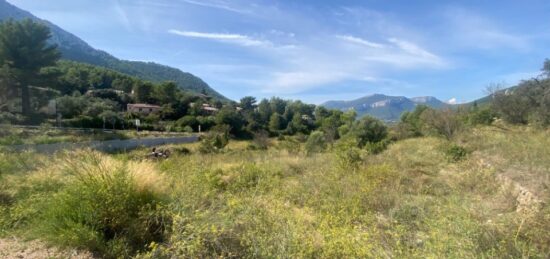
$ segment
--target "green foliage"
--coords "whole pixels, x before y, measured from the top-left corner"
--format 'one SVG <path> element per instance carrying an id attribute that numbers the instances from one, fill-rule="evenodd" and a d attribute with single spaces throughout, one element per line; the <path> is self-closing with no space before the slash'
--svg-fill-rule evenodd
<path id="1" fill-rule="evenodd" d="M 67 166 L 65 174 L 71 175 L 73 179 L 52 196 L 42 205 L 34 204 L 40 208 L 38 215 L 33 221 L 35 234 L 59 245 L 81 248 L 98 253 L 107 258 L 131 257 L 150 243 L 162 241 L 169 222 L 167 217 L 162 208 L 167 198 L 149 183 L 139 181 L 143 175 L 137 171 L 130 171 L 125 164 L 105 160 L 96 154 L 86 154 L 87 157 L 79 156 L 81 160 Z M 155 172 L 146 172 L 156 176 Z"/>
<path id="2" fill-rule="evenodd" d="M 269 124 L 269 128 L 270 132 L 275 133 L 279 133 L 283 128 L 284 122 L 285 124 L 284 119 L 281 115 L 277 113 L 273 113 L 270 117 Z"/>
<path id="3" fill-rule="evenodd" d="M 411 112 L 404 112 L 401 116 L 399 124 L 397 126 L 398 138 L 401 139 L 412 137 L 417 137 L 422 136 L 423 132 L 424 125 L 424 121 L 422 119 L 422 113 L 423 113 L 430 108 L 424 105 L 419 105 Z"/>
<path id="4" fill-rule="evenodd" d="M 491 107 L 484 107 L 480 108 L 476 106 L 473 110 L 468 113 L 468 123 L 471 125 L 491 125 L 496 117 L 497 116 Z"/>
<path id="5" fill-rule="evenodd" d="M 366 142 L 368 143 L 364 146 L 365 150 L 367 150 L 369 154 L 378 154 L 384 151 L 388 146 L 391 143 L 389 139 L 384 139 L 384 140 L 377 142 Z"/>
<path id="6" fill-rule="evenodd" d="M 229 142 L 229 129 L 226 125 L 226 127 L 220 127 L 207 133 L 207 134 L 201 137 L 201 143 L 199 148 L 199 152 L 206 154 L 210 153 L 214 153 L 221 152 L 224 148 Z"/>
<path id="7" fill-rule="evenodd" d="M 313 131 L 309 136 L 305 144 L 305 150 L 307 154 L 309 154 L 318 153 L 324 151 L 326 147 L 326 140 L 323 132 L 319 131 Z"/>
<path id="8" fill-rule="evenodd" d="M 96 166 L 94 156 L 69 154 L 61 157 L 38 157 L 34 154 L 25 154 L 23 166 L 3 176 L 0 182 L 0 233 L 24 239 L 31 233 L 82 213 L 64 207 L 90 207 L 89 197 L 105 200 L 107 204 L 93 204 L 102 215 L 123 214 L 110 221 L 94 220 L 108 229 L 119 226 L 122 220 L 133 222 L 164 222 L 164 232 L 159 238 L 138 247 L 138 258 L 210 258 L 214 257 L 265 258 L 376 258 L 388 256 L 398 258 L 481 258 L 526 257 L 545 258 L 550 251 L 547 224 L 549 212 L 546 196 L 538 196 L 545 204 L 534 203 L 529 211 L 518 210 L 518 195 L 499 180 L 502 174 L 531 192 L 543 193 L 548 181 L 544 169 L 550 165 L 550 143 L 546 131 L 537 128 L 509 126 L 504 130 L 491 126 L 481 126 L 456 134 L 461 146 L 457 150 L 476 150 L 476 155 L 462 157 L 464 162 L 449 164 L 445 150 L 453 145 L 444 139 L 433 137 L 419 137 L 394 142 L 378 156 L 367 156 L 368 143 L 363 150 L 358 148 L 357 139 L 347 136 L 338 140 L 330 150 L 311 156 L 274 149 L 249 150 L 245 141 L 229 143 L 231 152 L 216 153 L 206 156 L 198 152 L 176 152 L 181 147 L 194 151 L 199 147 L 193 144 L 174 147 L 171 159 L 160 161 L 140 161 L 146 150 L 139 150 L 126 155 L 117 155 L 121 161 L 108 159 Z M 151 240 L 157 233 L 131 223 L 144 234 L 133 237 L 132 230 L 104 242 L 104 231 L 92 230 L 82 224 L 73 224 L 68 232 L 50 231 L 33 236 L 52 241 L 51 245 L 63 243 L 57 240 L 74 240 L 75 247 L 99 247 L 101 257 L 133 256 L 136 249 L 130 240 Z M 139 186 L 139 192 L 151 192 L 164 204 L 150 213 L 131 214 L 119 208 L 134 205 L 121 196 L 134 200 L 141 195 L 126 195 L 129 186 Z M 110 172 L 101 184 L 84 185 L 71 168 L 81 171 Z M 17 159 L 16 154 L 0 153 L 0 168 L 13 164 Z M 277 141 L 280 145 L 296 136 L 283 136 Z M 130 172 L 127 179 L 115 177 L 122 171 Z M 54 217 L 49 214 L 55 210 L 61 211 Z M 98 189 L 101 194 L 89 195 Z M 77 245 L 84 239 L 86 246 Z M 75 218 L 96 219 L 92 216 Z"/>
<path id="9" fill-rule="evenodd" d="M 354 170 L 358 168 L 360 164 L 363 160 L 363 152 L 358 146 L 359 144 L 356 139 L 350 138 L 345 138 L 338 141 L 334 147 L 334 155 L 338 164 L 340 168 L 346 169 L 350 169 Z"/>
<path id="10" fill-rule="evenodd" d="M 242 136 L 243 132 L 243 128 L 245 124 L 244 118 L 238 113 L 234 107 L 223 107 L 216 115 L 215 120 L 217 125 L 225 125 L 229 126 L 229 132 L 236 136 Z"/>
<path id="11" fill-rule="evenodd" d="M 369 143 L 376 143 L 381 141 L 386 138 L 388 134 L 387 127 L 379 120 L 375 118 L 369 116 L 365 116 L 353 124 L 348 134 L 357 140 L 358 147 L 363 147 Z"/>
<path id="12" fill-rule="evenodd" d="M 458 162 L 466 158 L 466 156 L 470 153 L 467 149 L 462 146 L 457 145 L 455 144 L 451 144 L 445 148 L 445 154 L 449 162 Z"/>
<path id="13" fill-rule="evenodd" d="M 47 43 L 51 36 L 50 30 L 46 25 L 27 19 L 19 22 L 10 20 L 0 23 L 0 66 L 3 72 L 0 74 L 12 83 L 8 87 L 18 87 L 21 91 L 21 105 L 23 115 L 29 115 L 32 113 L 31 108 L 31 95 L 29 85 L 41 85 L 43 78 L 40 73 L 40 69 L 45 67 L 54 65 L 56 61 L 61 57 L 56 47 Z"/>
<path id="14" fill-rule="evenodd" d="M 421 114 L 421 118 L 424 123 L 424 129 L 428 134 L 432 134 L 444 137 L 450 139 L 454 137 L 463 127 L 463 123 L 459 114 L 457 111 L 450 109 L 437 110 L 431 109 L 427 109 Z"/>
<path id="15" fill-rule="evenodd" d="M 542 126 L 546 126 L 550 125 L 550 78 L 547 77 L 542 79 L 534 79 L 523 81 L 517 86 L 505 90 L 497 88 L 491 89 L 492 106 L 497 113 L 507 122 L 515 124 L 524 124 L 531 123 Z M 543 70 L 545 75 L 549 75 L 546 69 L 548 63 L 546 60 Z"/>

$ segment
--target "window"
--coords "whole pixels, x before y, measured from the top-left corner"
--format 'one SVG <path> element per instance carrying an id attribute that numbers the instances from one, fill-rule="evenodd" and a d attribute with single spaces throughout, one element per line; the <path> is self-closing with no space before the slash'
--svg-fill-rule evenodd
<path id="1" fill-rule="evenodd" d="M 142 108 L 139 108 L 139 112 L 142 112 Z"/>

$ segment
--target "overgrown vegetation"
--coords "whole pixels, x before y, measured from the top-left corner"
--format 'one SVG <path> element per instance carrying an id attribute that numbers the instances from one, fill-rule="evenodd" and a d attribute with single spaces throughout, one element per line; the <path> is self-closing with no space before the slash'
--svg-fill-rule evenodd
<path id="1" fill-rule="evenodd" d="M 48 159 L 36 154 L 3 154 L 0 161 L 20 161 L 16 163 L 0 163 L 2 194 L 0 225 L 3 233 L 49 240 L 52 244 L 83 248 L 107 257 L 128 257 L 136 255 L 141 258 L 184 257 L 319 257 L 323 258 L 350 257 L 360 258 L 369 257 L 419 258 L 432 257 L 525 257 L 546 258 L 550 253 L 547 222 L 549 193 L 546 189 L 550 152 L 547 132 L 525 127 L 501 126 L 480 126 L 464 130 L 454 136 L 455 145 L 440 137 L 421 137 L 394 142 L 377 155 L 360 148 L 353 137 L 343 138 L 321 152 L 311 153 L 305 143 L 299 144 L 301 152 L 289 152 L 285 147 L 287 139 L 273 140 L 272 146 L 263 150 L 251 150 L 248 142 L 232 141 L 220 152 L 201 155 L 201 144 L 189 144 L 176 148 L 187 148 L 185 154 L 175 153 L 167 160 L 143 160 L 146 151 L 140 150 L 114 156 L 95 153 L 60 154 Z M 536 197 L 526 203 L 512 187 L 517 184 Z M 323 134 L 316 132 L 312 138 L 321 138 Z"/>

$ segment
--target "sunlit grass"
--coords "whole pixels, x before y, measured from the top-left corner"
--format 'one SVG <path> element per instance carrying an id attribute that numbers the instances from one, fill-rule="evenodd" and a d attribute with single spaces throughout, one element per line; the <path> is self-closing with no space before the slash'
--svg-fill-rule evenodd
<path id="1" fill-rule="evenodd" d="M 140 257 L 158 258 L 162 256 L 176 258 L 232 257 L 259 258 L 267 257 L 318 258 L 516 258 L 523 257 L 546 258 L 550 252 L 548 196 L 544 188 L 548 181 L 550 159 L 547 132 L 527 128 L 511 127 L 505 130 L 493 126 L 466 131 L 451 141 L 429 137 L 410 139 L 393 143 L 382 153 L 374 155 L 362 154 L 360 163 L 352 167 L 340 166 L 334 149 L 309 155 L 274 140 L 268 150 L 250 150 L 248 141 L 232 141 L 221 153 L 199 154 L 197 143 L 165 147 L 174 150 L 184 147 L 191 153 L 175 153 L 167 160 L 146 160 L 147 150 L 136 150 L 126 154 L 108 155 L 95 153 L 61 154 L 47 159 L 34 154 L 0 156 L 0 169 L 4 172 L 2 180 L 1 226 L 4 234 L 13 233 L 51 240 L 56 243 L 96 250 L 108 256 L 127 256 L 137 252 Z M 113 200 L 117 205 L 141 199 L 143 193 L 154 197 L 141 204 L 162 203 L 161 207 L 148 207 L 148 219 L 165 220 L 167 229 L 160 236 L 153 238 L 128 236 L 122 239 L 108 239 L 89 228 L 69 228 L 53 219 L 63 215 L 75 215 L 76 196 L 79 201 L 94 197 Z M 517 211 L 517 195 L 496 179 L 504 174 L 534 193 L 545 202 L 536 212 L 528 215 Z M 469 151 L 460 160 L 449 160 L 446 151 L 455 144 Z M 31 231 L 38 221 L 68 232 L 50 231 L 49 235 Z M 115 205 L 111 212 L 129 220 L 142 217 L 120 212 Z M 90 172 L 93 182 L 79 181 L 80 174 Z M 46 204 L 57 209 L 56 213 L 46 208 Z M 7 163 L 11 158 L 18 163 Z"/>

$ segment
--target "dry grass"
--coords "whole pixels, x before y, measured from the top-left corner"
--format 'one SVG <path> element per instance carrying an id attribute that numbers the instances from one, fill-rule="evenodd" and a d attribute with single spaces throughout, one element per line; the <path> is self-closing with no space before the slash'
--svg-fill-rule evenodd
<path id="1" fill-rule="evenodd" d="M 10 226 L 10 234 L 26 228 L 25 222 L 34 215 L 41 215 L 34 205 L 40 203 L 36 195 L 45 199 L 72 184 L 74 175 L 63 169 L 63 165 L 74 164 L 85 170 L 83 163 L 104 174 L 103 168 L 124 168 L 138 192 L 150 191 L 157 196 L 168 196 L 167 212 L 170 216 L 170 230 L 163 235 L 165 242 L 148 244 L 149 252 L 140 253 L 140 257 L 158 258 L 163 256 L 177 258 L 231 257 L 356 258 L 384 257 L 399 258 L 518 258 L 523 257 L 546 258 L 550 255 L 549 219 L 547 188 L 550 162 L 550 144 L 545 131 L 510 126 L 505 130 L 492 126 L 463 131 L 453 142 L 431 137 L 410 139 L 391 144 L 385 152 L 366 157 L 354 168 L 340 167 L 332 151 L 309 155 L 284 148 L 271 148 L 267 150 L 250 150 L 247 142 L 231 142 L 223 153 L 203 155 L 198 153 L 196 144 L 169 147 L 175 149 L 183 146 L 191 150 L 191 154 L 175 154 L 167 160 L 143 160 L 147 151 L 142 150 L 111 156 L 85 152 L 75 157 L 60 156 L 51 164 L 42 165 L 34 173 L 24 177 L 14 174 L 5 179 L 13 184 L 12 191 L 28 194 L 15 196 L 15 205 L 4 205 L 6 215 L 19 220 L 19 227 Z M 520 196 L 512 187 L 518 185 L 542 200 L 540 207 L 528 215 L 518 209 Z M 472 152 L 459 161 L 450 161 L 444 152 L 454 143 Z M 41 186 L 47 178 L 60 186 L 22 191 L 31 186 Z M 500 176 L 506 176 L 513 184 L 507 185 L 498 180 Z"/>

